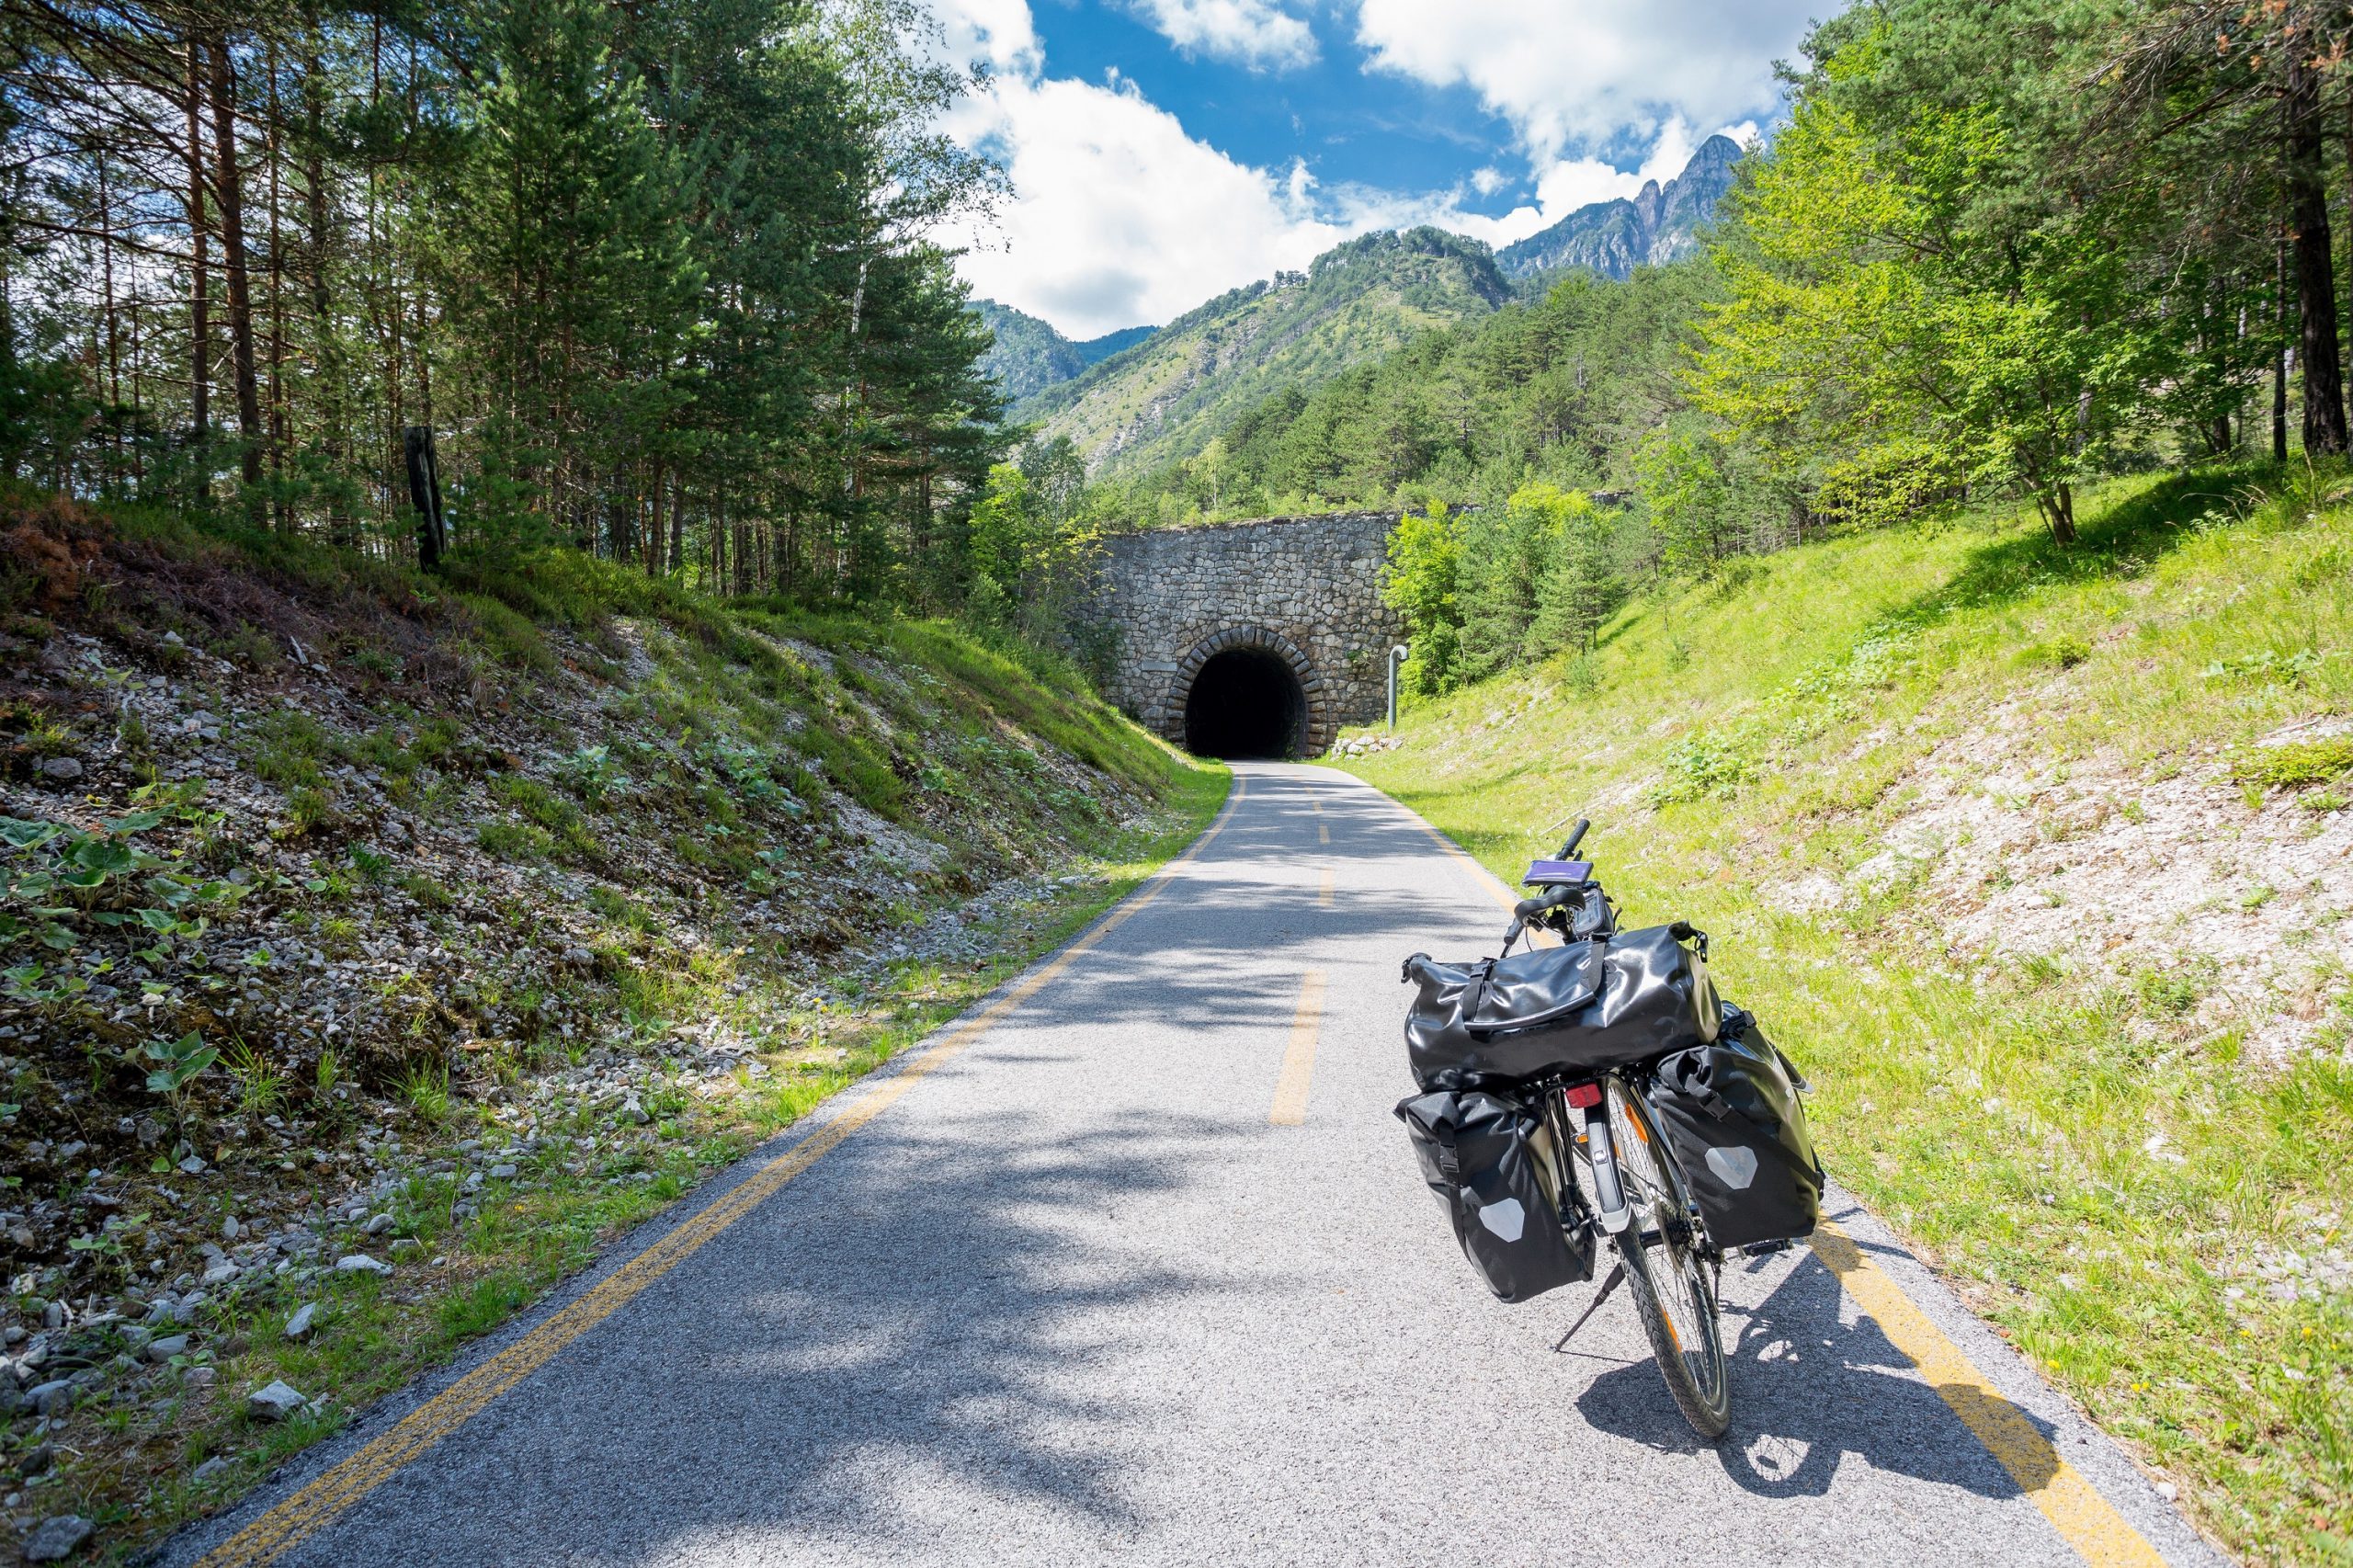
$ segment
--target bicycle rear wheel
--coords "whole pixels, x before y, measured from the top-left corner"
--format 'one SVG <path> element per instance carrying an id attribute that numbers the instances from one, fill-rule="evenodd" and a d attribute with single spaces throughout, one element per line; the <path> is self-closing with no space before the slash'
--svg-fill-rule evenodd
<path id="1" fill-rule="evenodd" d="M 1642 1099 L 1613 1076 L 1606 1082 L 1611 1142 L 1633 1218 L 1617 1240 L 1636 1308 L 1668 1389 L 1688 1422 L 1701 1437 L 1712 1440 L 1722 1434 L 1729 1421 L 1728 1369 L 1719 1334 L 1717 1298 L 1710 1267 L 1665 1146 Z"/>

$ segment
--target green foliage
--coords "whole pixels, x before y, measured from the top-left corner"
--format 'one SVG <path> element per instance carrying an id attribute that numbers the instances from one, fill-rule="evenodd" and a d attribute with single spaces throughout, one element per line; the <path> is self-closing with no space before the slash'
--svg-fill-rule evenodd
<path id="1" fill-rule="evenodd" d="M 1238 411 L 1220 434 L 1221 446 L 1174 454 L 1155 468 L 1114 465 L 1086 502 L 1089 512 L 1131 524 L 1359 506 L 1420 509 L 1431 500 L 1500 506 L 1523 484 L 1540 478 L 1566 489 L 1631 484 L 1633 455 L 1645 434 L 1686 405 L 1678 378 L 1701 306 L 1722 290 L 1716 272 L 1698 260 L 1640 272 L 1622 284 L 1572 273 L 1535 301 L 1472 314 L 1312 385 L 1289 377 Z M 1749 519 L 1771 540 L 1776 523 L 1761 515 Z"/>
<path id="2" fill-rule="evenodd" d="M 971 579 L 964 595 L 965 618 L 983 631 L 1011 629 L 1043 645 L 1059 641 L 1070 620 L 1068 609 L 1099 549 L 1099 529 L 1077 515 L 1076 505 L 1085 478 L 1085 465 L 1068 438 L 1029 444 L 1016 461 L 993 466 L 983 493 L 972 506 L 968 529 Z"/>
<path id="3" fill-rule="evenodd" d="M 45 178 L 0 192 L 0 232 L 41 236 L 13 252 L 0 396 L 6 469 L 86 494 L 166 502 L 285 543 L 311 540 L 407 559 L 415 530 L 397 451 L 399 426 L 425 413 L 435 422 L 451 544 L 471 563 L 508 562 L 562 544 L 733 593 L 787 591 L 805 599 L 949 605 L 963 505 L 1006 442 L 1000 393 L 974 363 L 989 342 L 933 232 L 985 206 L 1002 174 L 936 130 L 973 79 L 933 47 L 934 24 L 911 0 L 666 0 L 619 9 L 584 0 L 424 0 L 395 14 L 226 12 L 199 23 L 142 12 L 29 14 L 6 33 L 10 72 L 48 85 L 0 112 L 12 159 L 41 147 Z M 87 207 L 203 108 L 271 154 L 225 165 L 205 223 L 240 214 L 244 253 L 267 257 L 267 311 L 213 310 L 199 349 L 215 368 L 202 416 L 187 372 L 192 291 L 97 288 L 185 242 L 188 216 L 142 198 L 91 232 Z M 492 615 L 484 632 L 494 661 L 544 672 L 540 649 Z M 390 683 L 404 676 L 402 650 L 362 643 L 335 656 Z M 220 102 L 183 106 L 183 76 L 210 63 Z M 255 661 L 278 656 L 267 634 L 247 628 L 220 644 Z M 387 301 L 397 301 L 398 352 L 381 353 Z"/>
<path id="4" fill-rule="evenodd" d="M 176 1103 L 188 1085 L 210 1069 L 220 1058 L 219 1049 L 206 1043 L 199 1031 L 191 1030 L 176 1040 L 156 1040 L 148 1041 L 131 1055 L 132 1064 L 145 1068 L 145 1086 L 150 1093 L 172 1097 Z"/>
<path id="5" fill-rule="evenodd" d="M 1501 511 L 1474 513 L 1463 525 L 1461 668 L 1465 678 L 1475 679 L 1568 649 L 1589 650 L 1602 623 L 1623 597 L 1624 586 L 1613 552 L 1615 528 L 1610 517 L 1594 507 L 1588 496 L 1540 481 L 1517 490 Z"/>
<path id="6" fill-rule="evenodd" d="M 2295 789 L 2331 782 L 2353 772 L 2353 737 L 2339 736 L 2260 747 L 2238 759 L 2233 774 L 2242 781 L 2268 788 Z"/>
<path id="7" fill-rule="evenodd" d="M 1381 578 L 1382 601 L 1400 615 L 1407 628 L 1409 653 L 1398 677 L 1405 689 L 1425 696 L 1450 690 L 1459 678 L 1462 614 L 1459 599 L 1462 529 L 1442 503 L 1431 502 L 1423 514 L 1405 513 L 1390 537 Z"/>

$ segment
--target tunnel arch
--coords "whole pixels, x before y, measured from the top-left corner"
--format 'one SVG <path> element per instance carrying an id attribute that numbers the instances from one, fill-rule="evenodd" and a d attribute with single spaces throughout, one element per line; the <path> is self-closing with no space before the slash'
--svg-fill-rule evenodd
<path id="1" fill-rule="evenodd" d="M 1281 669 L 1296 689 L 1294 749 L 1300 756 L 1319 756 L 1328 745 L 1334 733 L 1328 688 L 1307 656 L 1289 638 L 1260 625 L 1241 625 L 1222 630 L 1197 642 L 1179 661 L 1165 706 L 1163 733 L 1182 744 L 1192 745 L 1196 695 L 1206 670 L 1211 682 L 1255 661 Z M 1199 694 L 1206 698 L 1213 694 L 1206 689 Z"/>

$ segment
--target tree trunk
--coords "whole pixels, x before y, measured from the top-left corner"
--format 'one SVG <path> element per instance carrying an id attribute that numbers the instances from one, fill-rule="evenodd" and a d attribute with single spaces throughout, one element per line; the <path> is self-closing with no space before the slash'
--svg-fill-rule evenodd
<path id="1" fill-rule="evenodd" d="M 681 472 L 674 475 L 666 571 L 673 574 L 679 573 L 683 566 L 686 499 L 683 476 Z"/>
<path id="2" fill-rule="evenodd" d="M 242 182 L 237 148 L 233 67 L 226 35 L 217 35 L 210 42 L 210 91 L 214 134 L 214 185 L 218 198 L 242 457 L 244 484 L 257 493 L 247 505 L 257 509 L 264 438 L 258 392 L 248 269 L 243 227 Z"/>
<path id="3" fill-rule="evenodd" d="M 2054 543 L 2063 548 L 2075 545 L 2078 537 L 2074 517 L 2072 487 L 2063 483 L 2055 486 L 2050 494 L 2037 496 L 2038 504 L 2045 518 Z"/>
<path id="4" fill-rule="evenodd" d="M 2287 459 L 2289 346 L 2289 312 L 2287 284 L 2287 244 L 2284 237 L 2276 245 L 2275 294 L 2277 345 L 2275 351 L 2272 381 L 2271 441 L 2273 461 L 2284 464 Z"/>
<path id="5" fill-rule="evenodd" d="M 2303 437 L 2308 456 L 2342 455 L 2347 449 L 2347 417 L 2343 396 L 2328 208 L 2321 164 L 2323 145 L 2319 116 L 2321 90 L 2319 74 L 2300 48 L 2290 62 L 2283 107 L 2289 199 L 2301 327 L 2299 345 L 2304 398 Z"/>
<path id="6" fill-rule="evenodd" d="M 199 44 L 192 37 L 187 45 L 186 123 L 189 180 L 187 202 L 191 238 L 190 335 L 191 339 L 191 415 L 198 459 L 196 498 L 200 506 L 210 502 L 210 460 L 205 452 L 210 441 L 210 342 L 207 269 L 208 244 L 205 193 L 206 176 L 201 131 L 202 60 Z"/>
<path id="7" fill-rule="evenodd" d="M 268 242 L 267 262 L 270 324 L 267 395 L 269 466 L 273 483 L 281 479 L 287 424 L 283 369 L 286 338 L 282 228 L 281 146 L 282 118 L 278 98 L 278 62 L 274 40 L 267 47 L 266 68 L 267 76 Z M 274 483 L 273 521 L 278 531 L 287 531 L 290 520 L 283 488 Z"/>

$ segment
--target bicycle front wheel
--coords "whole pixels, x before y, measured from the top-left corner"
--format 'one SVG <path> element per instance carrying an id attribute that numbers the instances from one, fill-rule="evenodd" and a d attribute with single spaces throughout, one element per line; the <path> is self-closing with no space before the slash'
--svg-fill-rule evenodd
<path id="1" fill-rule="evenodd" d="M 1701 1437 L 1711 1440 L 1721 1436 L 1729 1423 L 1728 1372 L 1718 1327 L 1718 1303 L 1711 1269 L 1665 1143 L 1642 1099 L 1613 1075 L 1607 1083 L 1611 1139 L 1632 1218 L 1617 1238 L 1632 1298 L 1666 1385 L 1687 1421 Z"/>

